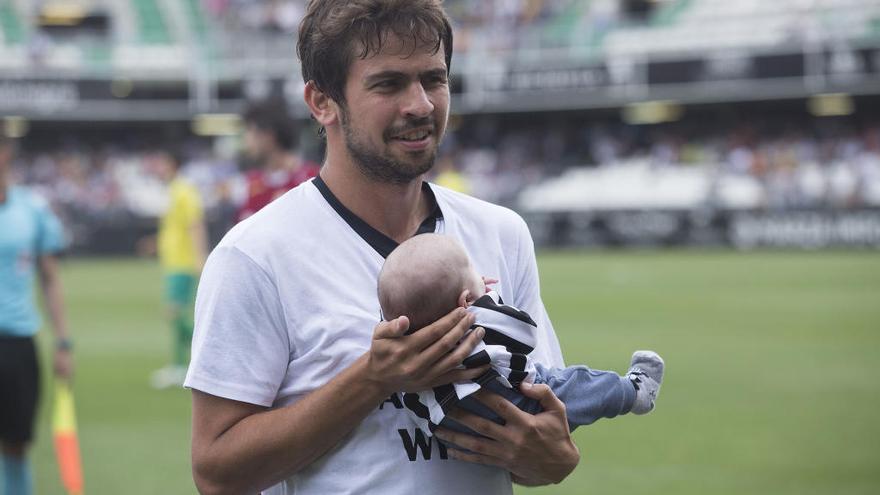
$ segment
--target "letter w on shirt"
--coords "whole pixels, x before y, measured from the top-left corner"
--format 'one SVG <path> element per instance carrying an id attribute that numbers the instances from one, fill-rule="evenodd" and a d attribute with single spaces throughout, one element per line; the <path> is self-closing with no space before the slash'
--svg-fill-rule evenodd
<path id="1" fill-rule="evenodd" d="M 433 450 L 432 446 L 435 437 L 426 435 L 420 428 L 415 428 L 412 436 L 409 430 L 405 429 L 397 429 L 402 441 L 404 448 L 410 461 L 415 462 L 420 451 L 424 460 L 431 460 Z M 447 460 L 448 456 L 447 448 L 439 441 L 436 441 L 440 459 Z"/>

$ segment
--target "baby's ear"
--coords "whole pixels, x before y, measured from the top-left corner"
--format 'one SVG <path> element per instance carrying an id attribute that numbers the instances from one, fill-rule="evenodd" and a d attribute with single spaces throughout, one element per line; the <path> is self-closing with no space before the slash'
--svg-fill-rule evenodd
<path id="1" fill-rule="evenodd" d="M 463 290 L 458 299 L 458 307 L 468 308 L 470 301 L 470 291 L 467 289 Z"/>

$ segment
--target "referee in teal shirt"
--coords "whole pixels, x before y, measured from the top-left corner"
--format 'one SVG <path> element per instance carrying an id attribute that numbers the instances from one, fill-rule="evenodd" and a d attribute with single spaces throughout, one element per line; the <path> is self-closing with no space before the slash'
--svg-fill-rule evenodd
<path id="1" fill-rule="evenodd" d="M 67 328 L 55 254 L 64 247 L 64 237 L 60 223 L 43 199 L 26 188 L 10 185 L 10 172 L 14 149 L 14 143 L 0 135 L 0 441 L 2 445 L 3 495 L 32 495 L 33 484 L 27 451 L 33 436 L 33 426 L 39 391 L 39 369 L 34 339 L 41 322 L 33 295 L 34 278 L 38 273 L 42 292 L 55 334 L 54 370 L 58 378 L 69 380 L 72 372 L 71 343 Z"/>

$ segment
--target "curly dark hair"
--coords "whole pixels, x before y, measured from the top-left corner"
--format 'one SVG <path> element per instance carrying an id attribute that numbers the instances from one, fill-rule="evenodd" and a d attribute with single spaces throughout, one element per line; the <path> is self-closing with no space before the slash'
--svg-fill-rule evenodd
<path id="1" fill-rule="evenodd" d="M 390 35 L 411 42 L 410 46 L 413 51 L 422 46 L 433 46 L 435 53 L 443 49 L 448 70 L 451 66 L 453 39 L 451 23 L 442 6 L 442 0 L 310 0 L 307 10 L 299 29 L 298 52 L 302 67 L 302 76 L 306 83 L 313 81 L 317 88 L 338 103 L 345 104 L 344 90 L 349 69 L 354 57 L 365 58 L 378 53 L 382 50 Z"/>

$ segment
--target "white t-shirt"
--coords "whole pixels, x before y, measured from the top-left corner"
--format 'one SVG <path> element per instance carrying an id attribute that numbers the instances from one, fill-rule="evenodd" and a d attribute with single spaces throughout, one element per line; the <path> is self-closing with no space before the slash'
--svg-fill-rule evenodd
<path id="1" fill-rule="evenodd" d="M 331 205 L 311 180 L 294 189 L 232 229 L 210 255 L 198 287 L 192 357 L 185 386 L 221 397 L 264 406 L 281 407 L 295 402 L 321 386 L 368 351 L 380 313 L 376 283 L 384 259 Z M 438 442 L 419 429 L 399 393 L 385 401 L 333 449 L 301 472 L 263 493 L 274 494 L 387 494 L 512 493 L 510 476 L 505 470 L 448 459 Z M 504 300 L 530 313 L 540 328 L 532 358 L 548 366 L 563 366 L 559 345 L 539 295 L 539 283 L 533 245 L 524 221 L 510 210 L 431 185 L 443 217 L 436 225 L 436 232 L 456 237 L 464 246 L 479 273 L 499 280 L 495 287 Z"/>

